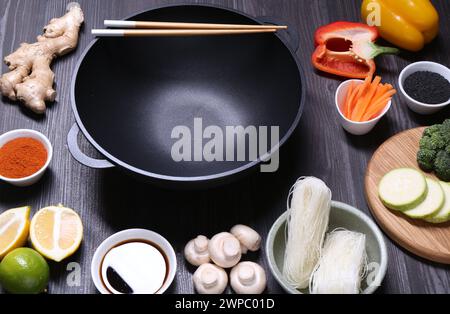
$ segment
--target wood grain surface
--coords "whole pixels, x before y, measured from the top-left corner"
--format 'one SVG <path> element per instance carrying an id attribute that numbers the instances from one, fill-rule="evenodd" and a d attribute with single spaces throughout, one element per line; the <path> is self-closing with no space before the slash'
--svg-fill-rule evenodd
<path id="1" fill-rule="evenodd" d="M 450 264 L 450 223 L 438 224 L 436 225 L 416 219 L 412 219 L 399 212 L 392 211 L 384 206 L 378 196 L 378 186 L 380 181 L 385 174 L 392 170 L 404 167 L 419 169 L 416 159 L 419 143 L 425 128 L 415 128 L 400 133 L 394 136 L 381 145 L 374 154 L 368 165 L 365 180 L 366 193 L 370 209 L 375 218 L 384 231 L 393 239 L 402 246 L 412 252 L 424 258 L 437 262 Z M 426 176 L 435 179 L 437 178 L 432 174 L 426 174 Z"/>
<path id="2" fill-rule="evenodd" d="M 56 74 L 58 98 L 43 117 L 36 117 L 16 104 L 2 99 L 0 105 L 0 133 L 19 128 L 31 128 L 42 132 L 50 138 L 55 150 L 51 169 L 39 184 L 25 189 L 19 189 L 0 183 L 0 211 L 23 205 L 32 205 L 33 213 L 39 208 L 60 202 L 77 210 L 81 215 L 85 228 L 85 238 L 81 248 L 75 255 L 59 264 L 51 263 L 50 293 L 97 293 L 90 277 L 90 263 L 96 247 L 112 233 L 132 227 L 151 229 L 167 237 L 177 250 L 179 266 L 176 280 L 168 293 L 194 293 L 191 275 L 194 269 L 186 265 L 181 253 L 185 243 L 199 233 L 211 236 L 238 223 L 248 224 L 254 227 L 265 237 L 273 222 L 284 211 L 289 188 L 299 176 L 313 175 L 325 180 L 332 190 L 334 199 L 350 204 L 369 214 L 364 192 L 364 176 L 368 162 L 377 147 L 394 134 L 410 128 L 438 123 L 450 115 L 450 108 L 432 116 L 426 117 L 412 113 L 400 97 L 396 96 L 393 101 L 393 108 L 369 135 L 358 137 L 347 134 L 339 124 L 334 102 L 334 92 L 342 80 L 318 73 L 310 66 L 310 56 L 314 49 L 313 36 L 317 26 L 339 20 L 360 21 L 360 1 L 350 0 L 194 0 L 173 1 L 151 0 L 79 0 L 86 17 L 78 49 L 73 53 L 56 61 L 53 66 Z M 69 88 L 74 66 L 84 49 L 94 39 L 90 34 L 91 28 L 101 28 L 104 19 L 120 19 L 140 11 L 163 5 L 181 3 L 212 4 L 239 10 L 253 16 L 272 16 L 296 32 L 301 44 L 297 54 L 306 78 L 306 107 L 299 126 L 286 146 L 281 150 L 279 171 L 273 174 L 255 173 L 233 184 L 212 190 L 183 192 L 164 190 L 137 182 L 118 170 L 97 171 L 80 165 L 71 157 L 66 144 L 67 133 L 75 120 L 70 106 Z M 449 266 L 430 262 L 417 257 L 393 243 L 387 237 L 389 258 L 388 273 L 378 293 L 450 293 L 450 271 Z M 69 0 L 0 0 L 0 50 L 3 57 L 16 49 L 21 42 L 32 42 L 51 18 L 62 15 Z M 398 56 L 388 56 L 377 58 L 378 72 L 384 80 L 397 86 L 398 73 L 410 63 L 421 60 L 431 60 L 450 66 L 450 25 L 446 18 L 441 18 L 440 37 L 419 53 L 402 53 Z M 435 0 L 435 4 L 442 17 L 448 16 L 450 12 L 450 0 Z M 267 293 L 283 293 L 282 289 L 269 273 Z M 69 272 L 80 264 L 81 276 L 79 283 L 67 281 Z M 261 251 L 246 258 L 260 262 L 268 272 L 267 261 Z M 92 156 L 98 155 L 84 138 L 79 137 L 81 148 Z"/>

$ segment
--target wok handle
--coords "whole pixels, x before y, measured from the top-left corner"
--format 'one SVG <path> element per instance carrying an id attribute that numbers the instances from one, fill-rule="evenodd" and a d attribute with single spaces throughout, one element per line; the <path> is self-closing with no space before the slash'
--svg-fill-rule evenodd
<path id="1" fill-rule="evenodd" d="M 258 20 L 265 24 L 282 25 L 287 25 L 289 29 L 281 31 L 277 31 L 280 33 L 286 33 L 287 35 L 285 37 L 289 44 L 291 49 L 295 52 L 297 52 L 299 48 L 300 42 L 299 35 L 294 26 L 291 25 L 281 21 L 278 18 L 270 16 L 260 16 L 256 19 Z"/>
<path id="2" fill-rule="evenodd" d="M 72 127 L 68 134 L 67 141 L 69 150 L 72 155 L 77 161 L 86 166 L 91 168 L 98 169 L 103 169 L 115 167 L 112 163 L 106 160 L 95 159 L 88 156 L 83 153 L 80 148 L 78 144 L 78 135 L 80 130 L 76 122 Z"/>

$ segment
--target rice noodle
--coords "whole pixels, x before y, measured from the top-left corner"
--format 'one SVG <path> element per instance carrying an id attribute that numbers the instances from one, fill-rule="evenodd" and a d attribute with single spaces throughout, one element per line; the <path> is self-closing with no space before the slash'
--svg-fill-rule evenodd
<path id="1" fill-rule="evenodd" d="M 310 279 L 310 293 L 315 294 L 358 294 L 360 290 L 361 281 L 367 268 L 367 263 L 365 249 L 366 238 L 364 234 L 341 229 L 337 229 L 328 235 L 324 245 L 320 259 Z"/>
<path id="2" fill-rule="evenodd" d="M 324 182 L 319 179 L 312 177 L 303 177 L 298 180 L 290 190 L 287 205 L 288 208 L 287 213 L 288 215 L 286 227 L 286 247 L 284 259 L 283 275 L 292 286 L 298 289 L 308 288 L 310 277 L 319 259 L 322 246 L 328 225 L 331 202 L 331 192 Z"/>

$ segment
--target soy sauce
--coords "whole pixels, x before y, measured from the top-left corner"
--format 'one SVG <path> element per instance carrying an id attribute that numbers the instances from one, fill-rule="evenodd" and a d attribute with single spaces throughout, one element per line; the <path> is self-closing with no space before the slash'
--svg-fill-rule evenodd
<path id="1" fill-rule="evenodd" d="M 170 267 L 167 256 L 161 248 L 154 243 L 144 240 L 131 240 L 119 244 L 106 253 L 100 266 L 100 277 L 105 287 L 110 293 L 117 294 L 152 294 L 156 293 L 162 288 L 168 277 Z"/>

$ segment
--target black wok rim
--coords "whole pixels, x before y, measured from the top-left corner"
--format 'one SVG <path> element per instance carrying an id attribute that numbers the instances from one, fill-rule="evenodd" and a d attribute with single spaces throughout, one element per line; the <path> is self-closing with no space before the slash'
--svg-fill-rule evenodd
<path id="1" fill-rule="evenodd" d="M 76 122 L 83 134 L 94 148 L 100 152 L 106 159 L 114 164 L 127 170 L 146 177 L 165 181 L 180 182 L 201 182 L 217 180 L 232 176 L 243 172 L 261 164 L 263 160 L 267 160 L 286 143 L 298 126 L 302 115 L 305 103 L 305 76 L 299 60 L 295 52 L 278 33 L 273 33 L 289 51 L 297 66 L 298 73 L 301 81 L 300 83 L 301 93 L 299 107 L 297 114 L 294 121 L 289 129 L 276 146 L 269 152 L 255 160 L 235 169 L 217 174 L 202 176 L 185 177 L 179 176 L 172 176 L 154 173 L 137 168 L 126 163 L 115 157 L 99 145 L 89 133 L 82 122 L 77 110 L 75 98 L 75 87 L 79 69 L 85 58 L 91 49 L 97 42 L 99 38 L 93 40 L 87 46 L 79 58 L 76 65 L 72 78 L 70 94 L 70 99 L 73 112 L 75 116 Z M 176 4 L 156 6 L 150 9 L 146 9 L 126 17 L 122 20 L 128 20 L 135 16 L 150 11 L 166 8 L 182 6 L 193 6 L 215 8 L 220 9 L 241 15 L 259 24 L 264 24 L 256 18 L 234 9 L 223 7 L 218 5 L 198 4 L 181 4 Z"/>

